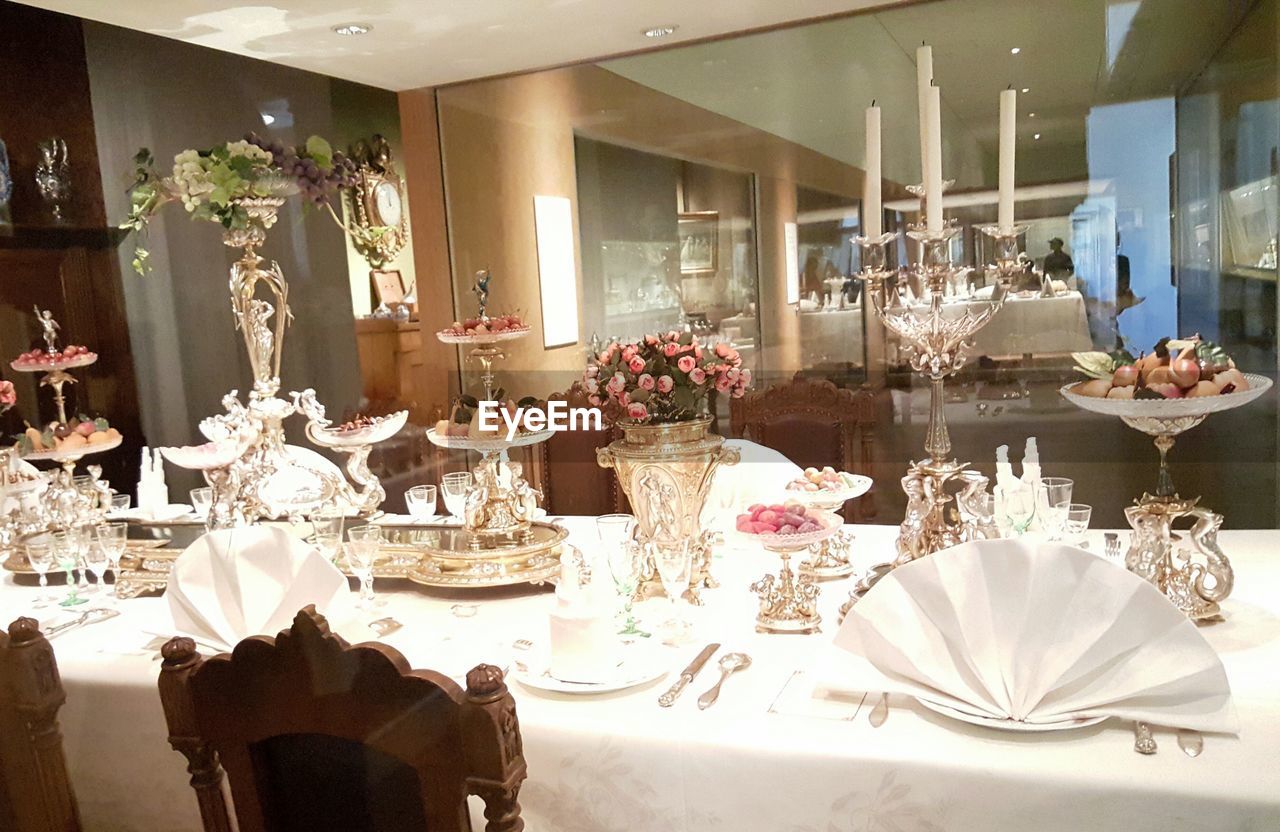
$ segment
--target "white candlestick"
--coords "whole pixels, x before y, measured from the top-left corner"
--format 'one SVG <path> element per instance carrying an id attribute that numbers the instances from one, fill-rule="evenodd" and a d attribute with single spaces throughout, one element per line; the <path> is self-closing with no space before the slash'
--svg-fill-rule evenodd
<path id="1" fill-rule="evenodd" d="M 1016 126 L 1016 90 L 1008 89 L 1001 92 L 1000 97 L 999 168 L 999 197 L 997 225 L 1002 232 L 1012 228 L 1015 220 L 1014 209 Z"/>
<path id="2" fill-rule="evenodd" d="M 926 201 L 926 223 L 928 231 L 941 231 L 944 225 L 942 199 L 942 153 L 940 121 L 940 89 L 936 86 L 930 86 L 927 95 L 927 151 L 926 156 L 927 166 L 925 179 Z"/>
<path id="3" fill-rule="evenodd" d="M 863 235 L 872 239 L 882 235 L 882 194 L 881 142 L 881 115 L 880 108 L 874 105 L 867 108 L 865 112 L 865 140 L 866 150 L 863 209 Z"/>
<path id="4" fill-rule="evenodd" d="M 928 90 L 932 86 L 933 76 L 933 64 L 931 47 L 923 45 L 918 48 L 916 53 L 919 133 L 920 138 L 921 176 L 922 184 L 927 176 L 928 164 L 927 104 Z"/>

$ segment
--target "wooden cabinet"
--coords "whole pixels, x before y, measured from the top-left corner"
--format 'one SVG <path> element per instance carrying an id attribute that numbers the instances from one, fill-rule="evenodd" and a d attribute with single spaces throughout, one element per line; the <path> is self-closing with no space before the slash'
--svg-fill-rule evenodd
<path id="1" fill-rule="evenodd" d="M 431 425 L 436 417 L 432 411 L 439 406 L 422 386 L 426 373 L 421 324 L 417 321 L 366 318 L 355 321 L 358 356 L 363 382 L 363 393 L 373 411 L 394 406 L 409 408 L 411 423 Z"/>

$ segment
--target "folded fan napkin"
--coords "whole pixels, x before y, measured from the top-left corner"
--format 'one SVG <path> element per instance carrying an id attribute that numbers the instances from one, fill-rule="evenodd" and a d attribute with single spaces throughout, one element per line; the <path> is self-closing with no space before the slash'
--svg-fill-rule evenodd
<path id="1" fill-rule="evenodd" d="M 210 532 L 197 539 L 174 562 L 165 594 L 176 630 L 207 643 L 230 649 L 243 638 L 255 635 L 274 635 L 288 627 L 299 610 L 311 603 L 332 621 L 347 615 L 349 590 L 346 577 L 319 551 L 278 527 L 252 526 Z"/>
<path id="2" fill-rule="evenodd" d="M 971 542 L 897 568 L 852 608 L 833 641 L 844 659 L 823 678 L 829 688 L 895 692 L 920 697 L 975 715 L 1033 723 L 1056 722 L 1075 717 L 1109 716 L 1206 731 L 1235 733 L 1238 727 L 1227 678 L 1220 659 L 1195 626 L 1150 584 L 1120 567 L 1074 547 L 1007 540 Z"/>

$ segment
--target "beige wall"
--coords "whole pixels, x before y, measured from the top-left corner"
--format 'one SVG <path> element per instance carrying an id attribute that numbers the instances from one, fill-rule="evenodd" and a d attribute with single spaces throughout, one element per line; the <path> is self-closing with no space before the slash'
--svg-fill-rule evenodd
<path id="1" fill-rule="evenodd" d="M 541 342 L 539 289 L 533 207 L 534 194 L 567 196 L 578 210 L 573 138 L 575 133 L 640 149 L 756 174 L 761 308 L 768 371 L 781 374 L 800 368 L 795 313 L 785 305 L 783 223 L 795 221 L 795 185 L 802 185 L 853 197 L 861 195 L 862 171 L 778 137 L 650 89 L 592 64 L 447 87 L 438 91 L 439 125 L 448 208 L 449 247 L 455 303 L 460 315 L 474 313 L 475 302 L 470 290 L 473 272 L 487 266 L 493 273 L 491 311 L 521 311 L 533 325 L 536 333 L 510 348 L 508 390 L 514 394 L 545 394 L 568 384 L 584 366 L 587 333 L 580 333 L 578 345 L 545 350 Z M 581 256 L 578 252 L 579 286 L 575 302 L 582 303 Z M 893 185 L 886 187 L 886 198 L 903 193 Z M 409 125 L 404 123 L 406 148 L 410 147 Z"/>

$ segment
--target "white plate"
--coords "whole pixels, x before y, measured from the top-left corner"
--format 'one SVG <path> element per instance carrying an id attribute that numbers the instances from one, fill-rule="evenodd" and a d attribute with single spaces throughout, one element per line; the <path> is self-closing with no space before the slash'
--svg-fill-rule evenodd
<path id="1" fill-rule="evenodd" d="M 793 489 L 789 486 L 784 490 L 786 497 L 809 506 L 818 507 L 838 507 L 847 501 L 861 496 L 869 491 L 873 484 L 872 478 L 866 476 L 846 473 L 842 475 L 852 482 L 844 488 L 839 490 L 820 489 L 816 491 Z"/>
<path id="2" fill-rule="evenodd" d="M 612 678 L 599 682 L 574 682 L 564 681 L 551 676 L 548 669 L 539 669 L 538 655 L 530 656 L 534 661 L 531 669 L 522 670 L 515 664 L 510 676 L 525 686 L 533 689 L 573 695 L 593 695 L 619 691 L 649 683 L 667 675 L 668 669 L 653 649 L 640 646 L 622 647 L 622 659 Z"/>
<path id="3" fill-rule="evenodd" d="M 1060 722 L 1038 723 L 1021 722 L 1011 719 L 1000 719 L 971 714 L 919 697 L 915 698 L 922 706 L 943 716 L 978 726 L 1006 731 L 1027 733 L 1069 730 L 1087 727 L 1098 724 L 1109 717 L 1103 716 L 1072 718 Z"/>

